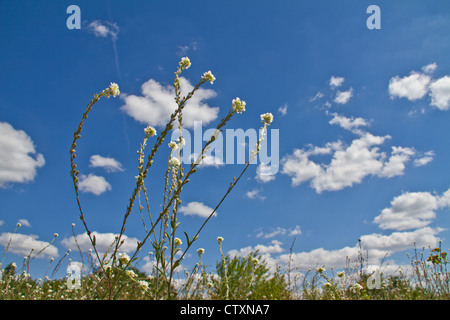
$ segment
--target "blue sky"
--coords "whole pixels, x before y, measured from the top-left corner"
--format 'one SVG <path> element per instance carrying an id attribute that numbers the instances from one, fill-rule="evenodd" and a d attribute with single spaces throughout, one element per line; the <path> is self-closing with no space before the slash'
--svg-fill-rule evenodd
<path id="1" fill-rule="evenodd" d="M 319 265 L 341 267 L 345 265 L 345 256 L 356 259 L 360 238 L 372 265 L 379 265 L 386 253 L 390 271 L 410 263 L 404 254 L 415 246 L 436 246 L 440 239 L 447 249 L 450 199 L 448 124 L 450 117 L 450 4 L 445 1 L 219 1 L 194 1 L 188 5 L 181 1 L 111 1 L 77 1 L 81 14 L 81 30 L 66 28 L 68 1 L 1 1 L 0 6 L 0 245 L 4 249 L 17 222 L 23 223 L 14 237 L 4 264 L 15 260 L 19 265 L 31 246 L 39 248 L 59 234 L 48 250 L 32 263 L 31 271 L 41 276 L 52 256 L 56 261 L 71 247 L 71 261 L 78 261 L 79 255 L 73 247 L 72 222 L 81 242 L 84 230 L 80 221 L 70 172 L 69 151 L 75 129 L 89 100 L 113 81 L 119 84 L 121 96 L 99 101 L 89 116 L 77 148 L 80 175 L 101 178 L 85 180 L 81 198 L 89 228 L 98 233 L 98 238 L 107 241 L 110 234 L 118 233 L 137 175 L 137 154 L 145 126 L 152 124 L 160 133 L 171 109 L 168 96 L 178 62 L 188 56 L 193 65 L 182 74 L 184 85 L 193 85 L 210 69 L 216 78 L 214 84 L 206 83 L 190 107 L 192 111 L 186 121 L 203 120 L 203 131 L 214 127 L 230 108 L 232 99 L 239 97 L 247 102 L 246 111 L 233 117 L 227 129 L 259 129 L 261 113 L 271 112 L 275 119 L 269 129 L 279 129 L 279 171 L 273 176 L 258 176 L 259 163 L 251 166 L 203 231 L 183 265 L 189 269 L 196 261 L 196 248 L 205 248 L 204 263 L 211 265 L 220 257 L 216 238 L 222 235 L 224 252 L 243 254 L 258 248 L 271 266 L 286 264 L 293 240 L 293 263 L 302 270 Z M 240 174 L 243 164 L 227 164 L 215 166 L 202 166 L 182 193 L 181 230 L 191 234 L 203 223 L 205 208 L 214 208 L 225 192 L 232 177 Z M 164 143 L 152 168 L 147 185 L 153 196 L 149 201 L 156 212 L 162 198 L 162 176 L 167 164 L 168 146 Z M 134 209 L 125 233 L 130 241 L 124 249 L 130 251 L 144 233 L 139 212 Z M 374 4 L 380 7 L 381 29 L 368 30 L 366 9 Z M 139 266 L 144 270 L 150 266 L 150 259 L 143 256 Z M 267 139 L 270 146 L 272 137 L 270 130 Z"/>

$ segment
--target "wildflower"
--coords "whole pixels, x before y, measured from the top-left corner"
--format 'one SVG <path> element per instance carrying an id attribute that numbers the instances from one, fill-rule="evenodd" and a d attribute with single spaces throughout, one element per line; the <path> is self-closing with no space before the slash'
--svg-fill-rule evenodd
<path id="1" fill-rule="evenodd" d="M 121 253 L 119 256 L 119 261 L 123 262 L 124 263 L 128 263 L 130 260 L 130 258 L 127 253 Z"/>
<path id="2" fill-rule="evenodd" d="M 245 101 L 241 101 L 240 98 L 236 97 L 236 99 L 233 99 L 232 102 L 232 106 L 233 110 L 234 110 L 238 113 L 243 113 L 241 112 L 245 111 L 246 102 Z"/>
<path id="3" fill-rule="evenodd" d="M 199 255 L 203 254 L 205 250 L 203 248 L 199 248 L 197 251 Z"/>
<path id="4" fill-rule="evenodd" d="M 181 239 L 177 238 L 175 238 L 174 241 L 175 245 L 180 246 L 182 245 L 182 243 Z"/>
<path id="5" fill-rule="evenodd" d="M 128 275 L 133 278 L 137 276 L 134 272 L 133 270 L 126 270 L 127 275 Z"/>
<path id="6" fill-rule="evenodd" d="M 219 243 L 223 242 L 224 238 L 219 236 L 218 238 L 217 236 L 217 240 Z"/>
<path id="7" fill-rule="evenodd" d="M 255 258 L 253 258 L 252 261 L 254 264 L 258 264 L 259 262 L 259 260 Z"/>
<path id="8" fill-rule="evenodd" d="M 111 96 L 115 97 L 119 95 L 120 93 L 119 86 L 115 83 L 110 83 L 110 86 L 102 91 L 102 94 L 109 98 Z"/>
<path id="9" fill-rule="evenodd" d="M 148 127 L 144 129 L 145 134 L 150 137 L 151 136 L 155 136 L 157 132 L 156 133 L 156 129 L 151 126 L 148 126 Z"/>
<path id="10" fill-rule="evenodd" d="M 182 70 L 188 69 L 191 65 L 191 63 L 188 57 L 183 57 L 179 63 L 179 66 L 181 69 Z"/>
<path id="11" fill-rule="evenodd" d="M 58 233 L 54 233 L 54 236 L 55 238 L 59 236 L 59 234 Z"/>
<path id="12" fill-rule="evenodd" d="M 178 143 L 180 147 L 183 147 L 186 143 L 185 139 L 183 137 L 179 137 L 178 139 Z"/>
<path id="13" fill-rule="evenodd" d="M 176 142 L 172 141 L 167 145 L 173 150 L 174 150 L 178 147 L 177 146 Z"/>
<path id="14" fill-rule="evenodd" d="M 352 287 L 353 291 L 360 290 L 364 289 L 363 288 L 359 283 L 355 283 Z"/>
<path id="15" fill-rule="evenodd" d="M 320 267 L 316 269 L 317 273 L 322 273 L 326 270 L 324 268 Z"/>
<path id="16" fill-rule="evenodd" d="M 206 82 L 206 81 L 210 81 L 211 84 L 213 84 L 213 83 L 216 78 L 214 76 L 211 72 L 212 71 L 207 71 L 209 72 L 205 72 L 202 77 L 202 80 Z"/>
<path id="17" fill-rule="evenodd" d="M 264 113 L 266 114 L 262 114 L 261 117 L 262 122 L 267 124 L 271 124 L 272 120 L 273 122 L 273 117 L 272 113 Z"/>
<path id="18" fill-rule="evenodd" d="M 148 284 L 149 285 L 147 281 L 143 280 L 139 280 L 138 282 L 141 287 L 145 290 L 149 289 L 148 288 Z"/>
<path id="19" fill-rule="evenodd" d="M 327 288 L 332 288 L 332 285 L 328 282 L 324 284 L 324 287 Z"/>
<path id="20" fill-rule="evenodd" d="M 341 278 L 344 277 L 345 273 L 344 271 L 340 271 L 342 272 L 338 272 L 337 275 L 340 279 Z"/>
<path id="21" fill-rule="evenodd" d="M 17 227 L 21 227 L 21 223 L 17 223 L 16 226 Z"/>
<path id="22" fill-rule="evenodd" d="M 174 157 L 172 157 L 170 161 L 170 164 L 175 167 L 176 167 L 180 166 L 180 160 L 178 158 Z"/>

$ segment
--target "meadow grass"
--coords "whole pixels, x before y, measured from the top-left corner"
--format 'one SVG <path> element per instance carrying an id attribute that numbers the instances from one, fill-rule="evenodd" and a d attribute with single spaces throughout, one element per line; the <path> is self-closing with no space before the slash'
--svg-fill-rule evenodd
<path id="1" fill-rule="evenodd" d="M 168 299 L 252 300 L 331 299 L 449 299 L 448 253 L 440 247 L 430 249 L 428 253 L 417 250 L 412 258 L 409 274 L 403 273 L 388 277 L 381 275 L 379 288 L 368 288 L 368 280 L 372 275 L 367 273 L 362 255 L 356 263 L 335 274 L 326 271 L 325 266 L 306 271 L 296 270 L 291 261 L 283 266 L 269 266 L 263 255 L 253 252 L 244 257 L 225 255 L 222 250 L 223 238 L 217 237 L 220 258 L 212 268 L 203 264 L 204 249 L 197 249 L 198 262 L 192 270 L 182 270 L 182 262 L 205 226 L 239 181 L 249 166 L 257 157 L 268 126 L 273 122 L 272 113 L 261 114 L 260 138 L 240 174 L 231 181 L 217 205 L 192 235 L 180 229 L 180 218 L 178 214 L 182 191 L 193 177 L 212 144 L 229 121 L 237 114 L 243 114 L 247 104 L 239 98 L 233 99 L 228 113 L 217 125 L 214 132 L 195 160 L 185 167 L 182 162 L 184 141 L 183 136 L 183 112 L 186 104 L 201 86 L 207 82 L 213 83 L 215 78 L 211 71 L 205 72 L 196 85 L 185 97 L 181 95 L 180 74 L 190 67 L 191 61 L 186 57 L 181 59 L 175 72 L 174 85 L 176 109 L 159 135 L 154 127 L 145 127 L 138 154 L 136 184 L 131 193 L 118 233 L 106 252 L 101 252 L 97 246 L 97 240 L 88 223 L 88 215 L 84 212 L 79 189 L 79 171 L 76 161 L 76 150 L 80 142 L 82 130 L 93 107 L 102 98 L 117 97 L 120 93 L 118 85 L 114 83 L 93 97 L 86 107 L 79 124 L 73 135 L 73 140 L 70 150 L 70 169 L 79 216 L 92 247 L 89 253 L 82 252 L 73 229 L 73 235 L 82 261 L 68 269 L 75 273 L 67 274 L 64 278 L 52 279 L 65 262 L 70 250 L 65 253 L 54 266 L 52 259 L 43 278 L 32 279 L 29 274 L 30 263 L 52 244 L 57 234 L 48 245 L 37 252 L 31 251 L 24 259 L 21 269 L 15 262 L 3 267 L 3 263 L 14 235 L 21 224 L 17 225 L 4 252 L 0 266 L 0 299 L 6 300 L 75 299 L 102 300 L 106 299 L 135 300 L 147 299 L 151 300 Z M 153 200 L 158 192 L 146 188 L 145 183 L 149 176 L 157 153 L 174 127 L 178 128 L 179 138 L 168 143 L 169 149 L 160 212 L 156 213 L 150 211 L 149 194 Z M 136 200 L 145 235 L 137 244 L 135 250 L 129 254 L 120 249 L 124 243 L 126 226 L 136 206 Z M 148 275 L 137 268 L 145 244 L 150 248 L 153 269 Z M 146 148 L 151 141 L 155 141 L 151 150 L 146 156 Z"/>

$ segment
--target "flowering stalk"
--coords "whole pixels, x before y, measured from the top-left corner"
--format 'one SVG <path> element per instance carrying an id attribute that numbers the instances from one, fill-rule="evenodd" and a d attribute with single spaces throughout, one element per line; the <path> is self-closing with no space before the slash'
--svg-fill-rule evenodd
<path id="1" fill-rule="evenodd" d="M 106 98 L 118 96 L 120 93 L 118 85 L 115 83 L 110 83 L 110 86 L 99 93 L 94 95 L 93 99 L 88 104 L 76 131 L 74 132 L 72 145 L 70 149 L 70 157 L 71 169 L 70 174 L 71 174 L 75 190 L 77 203 L 80 213 L 79 219 L 82 221 L 87 233 L 91 243 L 94 249 L 100 264 L 102 264 L 98 253 L 96 247 L 96 241 L 95 236 L 91 238 L 91 232 L 88 227 L 84 216 L 79 197 L 78 186 L 78 177 L 79 171 L 75 168 L 77 168 L 77 164 L 75 163 L 76 153 L 77 140 L 81 138 L 81 133 L 84 123 L 87 119 L 88 115 L 95 103 L 99 101 L 101 97 L 106 97 Z"/>

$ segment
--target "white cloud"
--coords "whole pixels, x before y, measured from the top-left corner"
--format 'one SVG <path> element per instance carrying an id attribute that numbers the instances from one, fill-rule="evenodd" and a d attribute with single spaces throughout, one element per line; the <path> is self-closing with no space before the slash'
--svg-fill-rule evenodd
<path id="1" fill-rule="evenodd" d="M 418 247 L 435 246 L 440 241 L 436 236 L 440 230 L 427 227 L 408 232 L 393 232 L 392 234 L 388 235 L 375 234 L 365 235 L 360 238 L 363 248 L 368 250 L 375 249 L 390 252 L 400 252 L 414 247 L 414 243 Z"/>
<path id="2" fill-rule="evenodd" d="M 217 168 L 221 167 L 225 165 L 222 158 L 221 157 L 210 154 L 204 154 L 204 156 L 202 160 L 201 160 L 199 164 L 199 168 L 204 167 L 213 167 Z M 191 154 L 190 158 L 192 161 L 196 161 L 198 157 L 198 155 L 194 153 L 192 154 Z"/>
<path id="3" fill-rule="evenodd" d="M 177 210 L 180 212 L 184 214 L 185 215 L 195 215 L 206 218 L 212 213 L 214 209 L 207 206 L 200 202 L 193 201 L 195 202 L 189 202 L 186 206 L 182 206 Z M 218 214 L 219 213 L 215 212 L 214 216 Z"/>
<path id="4" fill-rule="evenodd" d="M 258 238 L 262 238 L 266 239 L 271 238 L 278 236 L 286 236 L 284 235 L 293 236 L 300 235 L 301 231 L 300 226 L 297 225 L 293 228 L 288 228 L 290 229 L 279 227 L 278 227 L 274 229 L 269 232 L 262 232 L 264 231 L 259 232 L 256 236 Z"/>
<path id="5" fill-rule="evenodd" d="M 329 83 L 330 87 L 334 88 L 338 87 L 342 85 L 345 79 L 342 77 L 338 77 L 332 76 L 329 81 Z"/>
<path id="6" fill-rule="evenodd" d="M 332 113 L 333 117 L 334 118 L 329 121 L 329 124 L 336 124 L 345 129 L 356 133 L 360 133 L 360 127 L 365 127 L 369 125 L 369 122 L 364 119 L 360 117 L 356 118 L 352 117 L 350 118 L 340 115 L 336 113 Z"/>
<path id="7" fill-rule="evenodd" d="M 261 194 L 261 190 L 257 189 L 253 189 L 255 190 L 247 191 L 245 194 L 246 197 L 250 199 L 258 199 L 263 200 L 267 198 Z"/>
<path id="8" fill-rule="evenodd" d="M 0 236 L 0 245 L 6 248 L 11 238 L 11 242 L 8 251 L 19 255 L 26 256 L 30 253 L 33 248 L 34 248 L 33 252 L 30 257 L 34 257 L 37 253 L 46 247 L 48 247 L 35 258 L 50 258 L 58 256 L 58 250 L 55 246 L 51 245 L 47 242 L 38 240 L 38 235 L 29 235 L 17 233 L 2 233 Z"/>
<path id="9" fill-rule="evenodd" d="M 287 113 L 288 105 L 285 103 L 284 105 L 279 107 L 278 112 L 283 116 L 285 116 Z"/>
<path id="10" fill-rule="evenodd" d="M 110 35 L 113 40 L 117 39 L 117 36 L 119 32 L 119 28 L 116 23 L 106 22 L 102 22 L 98 20 L 96 20 L 91 22 L 88 26 L 88 30 L 93 33 L 96 37 L 101 37 L 106 38 Z"/>
<path id="11" fill-rule="evenodd" d="M 88 193 L 92 193 L 96 195 L 99 195 L 109 190 L 111 190 L 111 185 L 106 181 L 104 177 L 91 174 L 87 175 L 89 176 L 83 175 L 81 175 L 80 178 L 79 184 L 78 184 L 80 191 Z"/>
<path id="12" fill-rule="evenodd" d="M 265 183 L 269 182 L 275 179 L 275 174 L 272 174 L 271 170 L 272 170 L 270 166 L 266 165 L 263 163 L 262 163 L 257 167 L 256 172 L 256 180 L 260 182 Z"/>
<path id="13" fill-rule="evenodd" d="M 31 225 L 27 219 L 19 219 L 18 222 L 19 223 L 23 226 L 27 227 L 31 227 Z"/>
<path id="14" fill-rule="evenodd" d="M 282 243 L 276 240 L 271 240 L 272 245 L 265 245 L 259 244 L 255 246 L 254 247 L 250 246 L 236 250 L 231 250 L 227 253 L 231 256 L 245 257 L 246 256 L 252 252 L 254 252 L 258 250 L 258 253 L 263 254 L 267 254 L 280 253 L 284 251 L 284 250 L 281 246 Z"/>
<path id="15" fill-rule="evenodd" d="M 447 197 L 450 193 L 448 190 L 442 197 L 436 196 L 428 192 L 408 192 L 394 198 L 391 202 L 391 207 L 383 209 L 380 215 L 374 218 L 374 223 L 378 224 L 381 229 L 385 229 L 404 230 L 422 228 L 430 224 L 436 216 L 435 211 L 440 208 L 449 207 L 450 203 L 446 201 Z"/>
<path id="16" fill-rule="evenodd" d="M 423 67 L 422 66 L 422 71 L 425 73 L 430 74 L 434 72 L 437 68 L 437 65 L 434 61 L 434 63 L 427 65 Z"/>
<path id="17" fill-rule="evenodd" d="M 391 139 L 390 135 L 382 136 L 376 136 L 368 132 L 363 131 L 362 127 L 369 124 L 364 118 L 349 118 L 333 113 L 333 119 L 328 123 L 337 125 L 358 135 L 347 147 L 341 140 L 328 143 L 323 147 L 311 146 L 307 149 L 294 149 L 293 153 L 284 157 L 281 161 L 282 167 L 281 172 L 291 177 L 293 187 L 310 180 L 310 185 L 319 193 L 323 191 L 335 191 L 361 183 L 366 176 L 377 176 L 383 178 L 390 178 L 403 174 L 407 163 L 416 156 L 416 151 L 412 148 L 397 146 L 393 146 L 390 155 L 380 149 L 387 139 Z M 330 155 L 332 160 L 328 163 L 315 161 L 311 158 L 318 155 Z M 421 160 L 424 165 L 425 160 Z"/>
<path id="18" fill-rule="evenodd" d="M 318 91 L 316 95 L 308 100 L 311 102 L 313 102 L 325 96 L 324 95 L 322 92 Z"/>
<path id="19" fill-rule="evenodd" d="M 385 162 L 382 169 L 378 174 L 378 176 L 383 177 L 390 178 L 396 176 L 402 175 L 406 167 L 406 163 L 410 160 L 411 156 L 415 156 L 415 151 L 411 148 L 403 147 L 399 147 L 393 146 L 391 156 L 388 161 Z"/>
<path id="20" fill-rule="evenodd" d="M 10 183 L 23 183 L 33 181 L 36 175 L 36 169 L 44 166 L 45 162 L 44 158 L 42 154 L 36 154 L 36 152 L 34 144 L 30 137 L 23 131 L 14 129 L 11 125 L 5 122 L 0 122 L 0 188 L 5 188 Z"/>
<path id="21" fill-rule="evenodd" d="M 77 242 L 82 252 L 86 252 L 90 249 L 93 249 L 91 242 L 87 233 L 83 233 L 76 235 L 76 239 L 72 236 L 68 238 L 64 238 L 61 242 L 65 247 L 74 251 L 78 251 Z M 91 232 L 91 237 L 95 236 L 96 244 L 96 248 L 99 253 L 103 254 L 110 250 L 111 246 L 115 241 L 115 238 L 119 235 L 112 233 L 100 233 L 96 231 Z M 137 245 L 138 239 L 133 237 L 129 237 L 123 234 L 120 241 L 124 241 L 120 247 L 119 251 L 128 253 L 132 252 L 136 249 Z"/>
<path id="22" fill-rule="evenodd" d="M 450 76 L 445 76 L 433 82 L 430 86 L 430 95 L 432 99 L 431 105 L 436 107 L 441 110 L 450 110 Z"/>
<path id="23" fill-rule="evenodd" d="M 114 159 L 115 158 L 103 157 L 99 155 L 92 155 L 90 158 L 90 167 L 101 167 L 105 169 L 108 172 L 122 171 L 124 170 L 121 163 Z"/>
<path id="24" fill-rule="evenodd" d="M 416 72 L 412 72 L 410 76 L 408 76 L 401 78 L 398 76 L 391 78 L 389 85 L 389 91 L 391 98 L 406 98 L 411 101 L 421 99 L 427 94 L 428 90 L 428 86 L 431 80 L 430 76 Z"/>
<path id="25" fill-rule="evenodd" d="M 417 168 L 418 167 L 426 165 L 432 161 L 435 154 L 434 151 L 427 151 L 424 156 L 420 158 L 414 160 L 414 164 Z"/>
<path id="26" fill-rule="evenodd" d="M 164 86 L 151 78 L 141 86 L 142 96 L 130 95 L 122 94 L 125 104 L 121 108 L 124 112 L 136 120 L 147 125 L 158 126 L 164 126 L 169 120 L 172 113 L 176 110 L 177 106 L 174 100 L 175 93 L 172 85 Z M 204 101 L 212 98 L 216 96 L 215 90 L 199 88 L 191 99 L 187 102 L 183 112 L 183 121 L 186 128 L 193 128 L 194 121 L 201 121 L 205 125 L 216 119 L 220 108 L 215 107 L 211 107 Z M 185 77 L 180 77 L 182 96 L 184 96 L 194 88 L 192 84 Z"/>
<path id="27" fill-rule="evenodd" d="M 351 88 L 347 91 L 337 91 L 336 98 L 335 96 L 334 102 L 335 102 L 339 104 L 346 104 L 350 100 L 353 95 L 353 88 Z"/>

